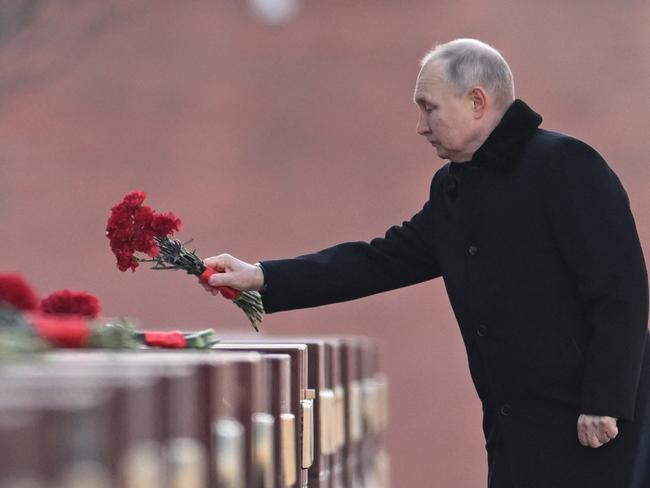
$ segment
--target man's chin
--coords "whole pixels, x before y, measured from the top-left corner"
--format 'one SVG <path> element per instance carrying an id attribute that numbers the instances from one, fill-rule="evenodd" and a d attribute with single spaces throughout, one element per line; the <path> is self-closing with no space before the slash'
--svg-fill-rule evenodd
<path id="1" fill-rule="evenodd" d="M 458 154 L 446 150 L 440 147 L 436 147 L 437 156 L 441 159 L 445 160 L 460 162 L 465 161 L 461 158 L 460 158 Z"/>
<path id="2" fill-rule="evenodd" d="M 449 154 L 445 149 L 440 147 L 441 146 L 435 146 L 436 151 L 439 158 L 444 159 L 450 159 L 450 155 Z"/>
<path id="3" fill-rule="evenodd" d="M 434 148 L 436 152 L 438 157 L 444 160 L 450 159 L 452 158 L 452 154 L 451 152 L 447 150 L 438 143 L 431 143 L 432 147 Z"/>

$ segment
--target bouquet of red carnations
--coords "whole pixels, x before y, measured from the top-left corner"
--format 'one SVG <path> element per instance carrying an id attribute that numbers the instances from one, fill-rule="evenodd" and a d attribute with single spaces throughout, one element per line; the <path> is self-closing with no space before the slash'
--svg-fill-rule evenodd
<path id="1" fill-rule="evenodd" d="M 183 270 L 198 277 L 202 282 L 207 283 L 209 277 L 219 271 L 205 266 L 203 262 L 194 252 L 187 249 L 186 244 L 170 236 L 181 228 L 181 220 L 171 212 L 157 213 L 150 207 L 142 204 L 147 196 L 142 190 L 126 194 L 122 201 L 112 207 L 106 230 L 106 235 L 110 241 L 111 248 L 117 259 L 117 266 L 122 271 L 135 270 L 141 262 L 152 262 L 154 270 Z M 229 287 L 218 287 L 219 292 L 226 298 L 231 300 L 244 312 L 257 332 L 258 324 L 261 323 L 264 311 L 260 294 L 255 291 L 239 291 Z M 143 258 L 135 253 L 141 253 L 149 257 Z"/>

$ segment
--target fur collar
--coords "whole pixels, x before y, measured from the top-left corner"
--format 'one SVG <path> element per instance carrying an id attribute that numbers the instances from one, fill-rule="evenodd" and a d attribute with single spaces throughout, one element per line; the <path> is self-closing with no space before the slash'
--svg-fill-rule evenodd
<path id="1" fill-rule="evenodd" d="M 499 123 L 473 157 L 472 162 L 498 171 L 507 172 L 514 170 L 520 161 L 520 157 L 526 143 L 533 133 L 542 122 L 542 117 L 521 100 L 516 99 L 507 110 Z"/>

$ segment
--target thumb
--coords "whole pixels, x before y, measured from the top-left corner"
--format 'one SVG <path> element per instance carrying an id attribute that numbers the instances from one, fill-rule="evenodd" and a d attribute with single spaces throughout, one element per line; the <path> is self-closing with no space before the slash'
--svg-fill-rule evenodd
<path id="1" fill-rule="evenodd" d="M 220 272 L 216 273 L 209 277 L 208 284 L 212 287 L 225 287 L 232 286 L 232 277 L 233 273 L 227 272 Z"/>

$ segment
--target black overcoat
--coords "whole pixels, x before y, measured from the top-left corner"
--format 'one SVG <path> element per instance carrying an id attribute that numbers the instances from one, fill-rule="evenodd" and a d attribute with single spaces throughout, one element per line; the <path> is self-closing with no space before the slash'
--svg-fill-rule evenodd
<path id="1" fill-rule="evenodd" d="M 497 442 L 504 443 L 510 458 L 513 483 L 516 488 L 650 488 L 650 353 L 645 352 L 648 338 L 648 284 L 645 263 L 626 193 L 616 175 L 594 149 L 574 138 L 539 128 L 542 118 L 519 99 L 511 105 L 501 121 L 469 163 L 446 163 L 432 178 L 429 202 L 409 221 L 389 229 L 383 237 L 367 242 L 350 242 L 292 259 L 261 261 L 267 287 L 262 296 L 267 313 L 345 301 L 433 279 L 442 275 L 466 347 L 471 375 L 484 409 L 484 428 L 488 458 Z M 580 413 L 618 417 L 619 437 L 597 449 L 581 447 L 577 439 L 576 422 Z"/>

